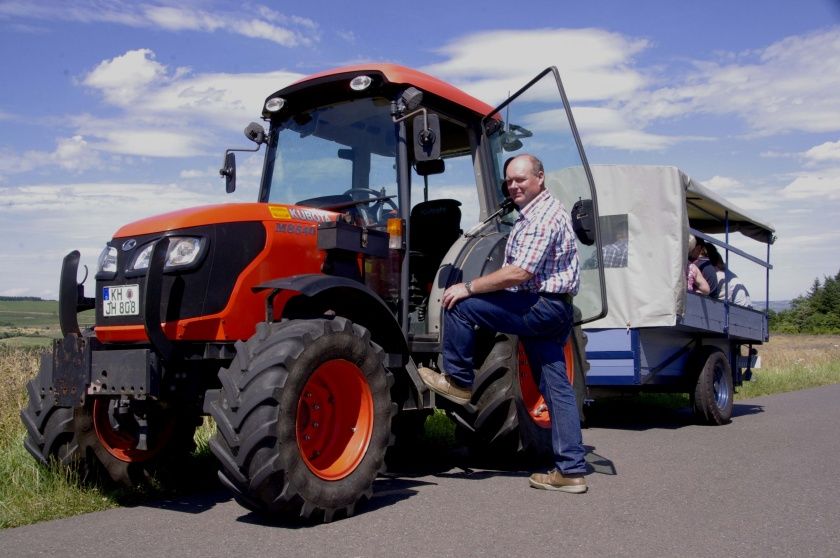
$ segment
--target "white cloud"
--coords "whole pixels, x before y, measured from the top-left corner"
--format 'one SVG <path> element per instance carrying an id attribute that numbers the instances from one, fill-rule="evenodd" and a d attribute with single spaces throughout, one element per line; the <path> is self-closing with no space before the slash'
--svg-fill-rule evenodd
<path id="1" fill-rule="evenodd" d="M 184 169 L 179 173 L 179 177 L 185 179 L 199 179 L 208 178 L 212 176 L 216 176 L 219 174 L 217 169 L 210 167 L 203 170 L 195 169 Z"/>
<path id="2" fill-rule="evenodd" d="M 635 127 L 621 111 L 612 108 L 587 106 L 574 108 L 574 117 L 585 145 L 614 148 L 632 151 L 642 151 L 659 150 L 675 143 L 680 138 L 675 138 L 649 133 Z"/>
<path id="3" fill-rule="evenodd" d="M 0 4 L 0 17 L 71 21 L 89 23 L 104 22 L 142 28 L 162 29 L 169 31 L 188 31 L 212 33 L 219 31 L 231 32 L 245 37 L 267 40 L 285 47 L 307 46 L 319 41 L 318 27 L 312 20 L 296 16 L 287 16 L 263 6 L 242 3 L 236 11 L 212 12 L 183 6 L 183 2 L 163 1 L 152 4 L 111 0 L 106 3 L 95 0 L 75 0 L 58 8 L 50 0 L 8 0 Z"/>
<path id="4" fill-rule="evenodd" d="M 96 152 L 92 150 L 85 139 L 81 135 L 76 135 L 70 138 L 60 138 L 56 149 L 53 153 L 51 158 L 63 169 L 75 172 L 83 171 L 89 168 L 98 166 L 100 162 L 99 158 Z"/>
<path id="5" fill-rule="evenodd" d="M 702 184 L 714 190 L 720 191 L 723 190 L 730 190 L 739 189 L 743 187 L 741 182 L 733 178 L 716 175 L 711 178 L 702 181 Z"/>
<path id="6" fill-rule="evenodd" d="M 783 197 L 796 200 L 811 200 L 818 203 L 822 200 L 840 200 L 840 168 L 835 168 L 818 171 L 802 173 L 786 186 L 780 192 Z"/>
<path id="7" fill-rule="evenodd" d="M 242 129 L 247 121 L 255 119 L 261 112 L 263 100 L 271 93 L 301 78 L 303 74 L 281 71 L 259 73 L 227 74 L 218 73 L 193 75 L 187 68 L 171 69 L 155 61 L 155 53 L 148 49 L 138 49 L 102 62 L 84 78 L 84 84 L 102 92 L 107 102 L 125 110 L 135 124 L 139 121 L 183 135 L 194 132 L 188 130 L 188 122 L 196 119 L 202 128 L 221 126 L 231 129 Z"/>
<path id="8" fill-rule="evenodd" d="M 826 142 L 811 148 L 804 153 L 804 157 L 811 163 L 828 162 L 840 161 L 840 141 L 834 142 Z"/>
<path id="9" fill-rule="evenodd" d="M 95 134 L 100 140 L 93 144 L 96 149 L 111 153 L 129 155 L 155 157 L 185 157 L 206 154 L 211 143 L 194 134 L 183 131 L 179 131 L 148 129 L 122 129 L 103 131 Z"/>
<path id="10" fill-rule="evenodd" d="M 188 30 L 212 32 L 225 26 L 224 19 L 209 13 L 200 11 L 168 6 L 152 6 L 146 5 L 143 9 L 144 15 L 154 24 L 164 29 L 176 31 L 181 30 Z"/>
<path id="11" fill-rule="evenodd" d="M 122 55 L 102 62 L 83 79 L 83 84 L 98 90 L 102 92 L 108 102 L 120 106 L 130 106 L 136 99 L 144 97 L 145 90 L 151 85 L 158 83 L 165 77 L 166 67 L 154 60 L 155 54 L 147 48 L 129 51 Z"/>
<path id="12" fill-rule="evenodd" d="M 596 29 L 542 29 L 538 30 L 504 30 L 472 34 L 450 43 L 439 50 L 449 60 L 425 67 L 430 74 L 454 80 L 455 84 L 477 97 L 491 103 L 501 102 L 507 94 L 516 91 L 540 71 L 552 65 L 558 66 L 567 89 L 576 101 L 624 98 L 645 85 L 646 79 L 642 74 L 629 66 L 634 56 L 648 47 L 648 41 L 628 38 L 619 34 Z"/>
<path id="13" fill-rule="evenodd" d="M 101 161 L 97 153 L 80 134 L 69 138 L 57 138 L 55 150 L 51 152 L 34 150 L 25 151 L 21 153 L 8 150 L 0 151 L 0 176 L 23 173 L 38 169 L 46 169 L 51 166 L 56 166 L 64 170 L 76 173 L 101 166 Z"/>
<path id="14" fill-rule="evenodd" d="M 726 56 L 726 62 L 697 61 L 696 68 L 681 85 L 658 89 L 637 97 L 631 104 L 634 113 L 642 120 L 649 120 L 678 117 L 689 113 L 735 114 L 742 118 L 752 133 L 767 135 L 789 131 L 828 132 L 840 130 L 840 74 L 836 70 L 840 65 L 840 27 L 834 27 L 804 35 L 788 37 L 760 50 Z"/>
<path id="15" fill-rule="evenodd" d="M 477 97 L 491 103 L 499 103 L 508 95 L 518 90 L 542 70 L 553 65 L 557 66 L 571 102 L 578 127 L 586 145 L 634 151 L 660 150 L 686 138 L 670 137 L 645 131 L 645 123 L 624 108 L 626 101 L 649 85 L 647 76 L 633 67 L 634 57 L 649 47 L 649 42 L 597 29 L 542 29 L 538 30 L 506 30 L 471 34 L 444 47 L 439 51 L 450 59 L 427 67 L 423 70 L 450 80 L 457 86 Z M 567 122 L 562 111 L 549 110 L 518 118 L 533 130 L 552 122 L 555 130 Z M 559 104 L 560 97 L 552 82 L 544 81 L 528 92 L 528 101 Z"/>

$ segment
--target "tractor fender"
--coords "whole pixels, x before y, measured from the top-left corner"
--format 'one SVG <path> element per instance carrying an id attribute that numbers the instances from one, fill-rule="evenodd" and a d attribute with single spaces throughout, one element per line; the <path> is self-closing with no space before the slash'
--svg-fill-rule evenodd
<path id="1" fill-rule="evenodd" d="M 486 226 L 479 234 L 462 237 L 454 243 L 442 261 L 429 298 L 434 301 L 440 301 L 443 297 L 443 293 L 448 286 L 462 281 L 471 280 L 490 273 L 500 268 L 504 260 L 504 253 L 508 232 L 501 232 L 490 226 Z M 440 332 L 442 319 L 442 304 L 430 304 L 427 313 L 427 324 L 430 332 Z"/>
<path id="2" fill-rule="evenodd" d="M 266 281 L 252 288 L 254 292 L 271 290 L 275 293 L 283 291 L 293 291 L 299 293 L 288 300 L 282 309 L 281 318 L 320 318 L 329 313 L 342 316 L 370 330 L 373 340 L 383 348 L 388 356 L 388 367 L 404 367 L 408 358 L 408 346 L 404 335 L 394 313 L 384 301 L 364 284 L 344 277 L 316 274 L 303 274 Z"/>

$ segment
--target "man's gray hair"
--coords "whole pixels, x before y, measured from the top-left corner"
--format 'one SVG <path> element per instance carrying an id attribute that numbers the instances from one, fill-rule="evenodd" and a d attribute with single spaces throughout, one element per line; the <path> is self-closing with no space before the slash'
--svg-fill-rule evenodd
<path id="1" fill-rule="evenodd" d="M 535 156 L 531 154 L 526 154 L 519 155 L 519 156 L 528 158 L 530 160 L 532 167 L 532 172 L 535 176 L 542 172 L 544 173 L 544 166 L 541 160 Z"/>

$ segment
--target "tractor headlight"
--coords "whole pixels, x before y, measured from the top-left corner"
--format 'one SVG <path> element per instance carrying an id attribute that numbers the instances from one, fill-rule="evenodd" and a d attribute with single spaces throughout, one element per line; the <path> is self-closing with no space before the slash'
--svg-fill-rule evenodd
<path id="1" fill-rule="evenodd" d="M 170 245 L 167 254 L 165 267 L 179 267 L 188 266 L 196 262 L 201 251 L 202 243 L 200 238 L 192 237 L 175 237 L 170 240 Z"/>
<path id="2" fill-rule="evenodd" d="M 197 237 L 170 237 L 164 267 L 165 271 L 181 268 L 188 268 L 197 263 L 202 253 L 202 249 L 204 245 L 204 239 Z M 150 264 L 154 243 L 149 243 L 138 252 L 128 269 L 129 272 L 147 270 Z"/>
<path id="3" fill-rule="evenodd" d="M 129 271 L 148 269 L 154 243 L 149 243 L 137 254 L 129 267 Z"/>
<path id="4" fill-rule="evenodd" d="M 355 77 L 351 80 L 350 85 L 351 89 L 355 91 L 362 91 L 366 89 L 371 85 L 373 80 L 370 76 L 364 75 L 360 75 Z"/>
<path id="5" fill-rule="evenodd" d="M 117 249 L 112 246 L 106 246 L 99 255 L 98 260 L 97 274 L 109 274 L 111 275 L 116 274 L 117 268 Z"/>

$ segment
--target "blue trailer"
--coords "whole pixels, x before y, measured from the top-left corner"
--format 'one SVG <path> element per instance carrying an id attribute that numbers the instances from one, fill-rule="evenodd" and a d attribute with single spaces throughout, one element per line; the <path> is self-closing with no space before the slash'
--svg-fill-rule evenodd
<path id="1" fill-rule="evenodd" d="M 694 412 L 704 423 L 723 424 L 732 418 L 734 388 L 749 380 L 759 361 L 756 347 L 769 340 L 768 330 L 770 247 L 775 239 L 773 227 L 732 204 L 676 168 L 644 166 L 592 166 L 593 175 L 598 190 L 606 291 L 609 311 L 606 317 L 583 326 L 587 337 L 586 354 L 589 365 L 586 381 L 590 396 L 618 392 L 652 391 L 689 393 Z M 737 269 L 744 280 L 736 280 L 731 272 L 725 274 L 719 299 L 686 291 L 687 240 L 691 234 L 717 247 L 728 269 Z M 748 285 L 754 296 L 746 302 L 734 296 L 735 286 Z M 610 244 L 621 243 L 624 259 L 609 258 Z M 593 267 L 593 262 L 584 262 L 584 267 Z M 764 301 L 755 304 L 761 293 Z"/>

